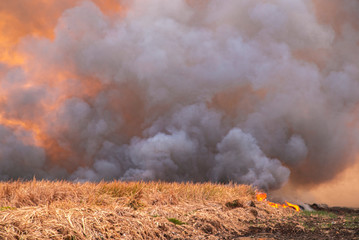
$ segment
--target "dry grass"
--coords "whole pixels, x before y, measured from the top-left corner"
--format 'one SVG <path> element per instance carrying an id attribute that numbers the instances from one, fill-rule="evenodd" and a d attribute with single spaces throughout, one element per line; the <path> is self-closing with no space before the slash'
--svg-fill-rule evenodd
<path id="1" fill-rule="evenodd" d="M 34 180 L 27 182 L 16 181 L 12 182 L 0 183 L 0 239 L 177 239 L 216 239 L 227 236 L 240 236 L 248 226 L 247 222 L 252 219 L 265 218 L 269 215 L 280 215 L 284 210 L 273 209 L 262 203 L 255 202 L 255 192 L 250 186 L 232 184 L 224 185 L 207 183 L 201 184 L 184 183 L 142 182 L 119 182 L 81 183 L 38 181 Z"/>
<path id="2" fill-rule="evenodd" d="M 94 183 L 77 183 L 61 181 L 55 182 L 34 180 L 26 182 L 17 181 L 13 182 L 4 182 L 0 183 L 0 206 L 5 207 L 18 208 L 43 205 L 49 206 L 51 205 L 60 208 L 98 206 L 104 207 L 123 206 L 134 206 L 137 204 L 145 206 L 150 205 L 172 205 L 180 203 L 199 202 L 207 202 L 212 201 L 219 202 L 229 198 L 253 198 L 255 193 L 252 188 L 248 186 L 235 184 L 223 185 L 207 183 L 202 184 L 184 183 L 143 182 L 122 182 L 118 181 Z"/>

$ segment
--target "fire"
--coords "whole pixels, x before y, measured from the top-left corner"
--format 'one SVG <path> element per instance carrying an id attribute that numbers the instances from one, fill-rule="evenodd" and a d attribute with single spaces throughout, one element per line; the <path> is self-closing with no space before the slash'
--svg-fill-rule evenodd
<path id="1" fill-rule="evenodd" d="M 291 208 L 297 211 L 298 212 L 300 211 L 300 207 L 297 205 L 290 203 L 286 201 L 285 200 L 285 204 L 280 204 L 268 201 L 267 198 L 267 194 L 262 192 L 258 192 L 256 196 L 257 200 L 261 202 L 263 201 L 265 202 L 272 207 L 277 208 L 281 208 L 279 207 L 286 208 Z"/>
<path id="2" fill-rule="evenodd" d="M 257 194 L 256 196 L 258 201 L 262 201 L 266 200 L 267 196 L 267 194 L 265 193 L 260 193 L 262 192 L 258 193 Z"/>
<path id="3" fill-rule="evenodd" d="M 294 208 L 295 210 L 299 212 L 300 211 L 300 207 L 298 205 L 292 204 L 286 201 L 284 202 L 286 203 L 288 207 Z"/>

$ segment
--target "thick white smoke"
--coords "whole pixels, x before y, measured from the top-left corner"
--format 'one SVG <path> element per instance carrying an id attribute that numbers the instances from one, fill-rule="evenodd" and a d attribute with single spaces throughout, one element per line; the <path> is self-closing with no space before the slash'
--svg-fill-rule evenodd
<path id="1" fill-rule="evenodd" d="M 288 181 L 290 174 L 293 182 L 304 184 L 317 183 L 328 180 L 354 162 L 355 148 L 359 146 L 356 116 L 359 99 L 359 31 L 349 17 L 340 33 L 330 24 L 319 20 L 312 1 L 290 0 L 255 1 L 251 0 L 211 0 L 199 2 L 180 0 L 134 0 L 125 4 L 126 14 L 119 16 L 107 16 L 90 0 L 64 12 L 56 27 L 54 40 L 29 36 L 23 39 L 19 48 L 26 57 L 26 64 L 20 67 L 0 66 L 1 110 L 4 119 L 15 119 L 32 123 L 40 129 L 40 137 L 31 126 L 4 123 L 0 127 L 0 174 L 2 179 L 36 177 L 55 179 L 89 180 L 114 179 L 128 180 L 211 181 L 248 183 L 266 189 L 279 188 Z M 359 5 L 346 1 L 344 5 L 350 4 L 359 11 Z M 316 52 L 323 52 L 318 58 Z"/>

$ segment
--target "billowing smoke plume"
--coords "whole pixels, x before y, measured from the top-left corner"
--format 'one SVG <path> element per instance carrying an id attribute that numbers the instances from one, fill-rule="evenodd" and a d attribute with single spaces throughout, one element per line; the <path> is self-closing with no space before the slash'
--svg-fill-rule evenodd
<path id="1" fill-rule="evenodd" d="M 136 0 L 113 2 L 107 6 L 97 5 L 102 1 L 49 1 L 42 19 L 29 5 L 19 11 L 22 5 L 16 1 L 1 3 L 1 18 L 15 19 L 25 29 L 12 36 L 8 30 L 0 47 L 4 52 L 0 57 L 0 178 L 4 180 L 15 178 L 36 178 L 82 180 L 119 179 L 123 180 L 210 181 L 247 183 L 266 189 L 279 188 L 289 180 L 297 184 L 312 184 L 324 182 L 331 179 L 355 161 L 359 139 L 357 119 L 359 108 L 359 1 L 349 0 L 324 1 L 280 0 L 263 1 L 243 0 L 202 0 Z"/>

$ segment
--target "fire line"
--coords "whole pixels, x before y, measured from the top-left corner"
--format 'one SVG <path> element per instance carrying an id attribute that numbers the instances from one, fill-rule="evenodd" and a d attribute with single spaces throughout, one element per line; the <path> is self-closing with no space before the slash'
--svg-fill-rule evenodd
<path id="1" fill-rule="evenodd" d="M 291 208 L 297 211 L 298 212 L 300 211 L 300 207 L 297 205 L 290 203 L 286 201 L 285 200 L 285 204 L 279 204 L 272 202 L 268 201 L 267 198 L 267 194 L 262 192 L 258 192 L 256 196 L 257 200 L 261 202 L 265 202 L 272 207 L 277 208 L 281 208 L 279 207 L 286 208 Z"/>

